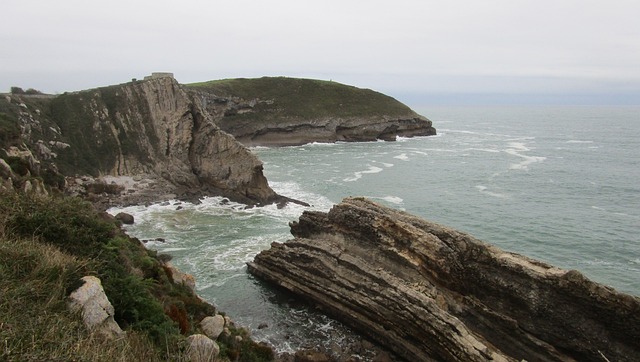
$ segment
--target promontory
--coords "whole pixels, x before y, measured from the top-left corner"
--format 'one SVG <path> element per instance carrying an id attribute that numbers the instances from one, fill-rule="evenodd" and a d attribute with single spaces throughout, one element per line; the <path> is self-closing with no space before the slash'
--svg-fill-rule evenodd
<path id="1" fill-rule="evenodd" d="M 34 90 L 24 91 L 17 87 L 0 98 L 0 169 L 3 188 L 46 192 L 46 188 L 63 189 L 108 196 L 97 198 L 112 204 L 151 202 L 166 198 L 182 198 L 195 200 L 203 196 L 219 195 L 251 206 L 296 201 L 274 193 L 263 174 L 263 164 L 246 146 L 267 145 L 278 146 L 317 142 L 393 140 L 398 136 L 432 135 L 436 133 L 430 121 L 396 100 L 380 93 L 328 81 L 279 77 L 271 78 L 222 80 L 187 85 L 179 84 L 171 73 L 155 73 L 142 79 L 116 85 L 56 95 L 46 95 Z M 94 180 L 104 183 L 96 186 Z"/>
<path id="2" fill-rule="evenodd" d="M 298 221 L 290 224 L 294 239 L 281 243 L 274 243 L 249 263 L 249 272 L 299 295 L 410 361 L 639 361 L 640 355 L 640 299 L 591 281 L 576 270 L 564 270 L 521 255 L 504 251 L 468 235 L 362 198 L 347 198 L 327 212 L 305 211 Z"/>

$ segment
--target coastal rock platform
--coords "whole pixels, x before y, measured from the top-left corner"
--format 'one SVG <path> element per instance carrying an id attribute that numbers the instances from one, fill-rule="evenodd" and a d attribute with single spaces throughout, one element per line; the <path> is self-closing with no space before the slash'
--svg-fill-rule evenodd
<path id="1" fill-rule="evenodd" d="M 295 238 L 284 243 L 273 243 L 271 249 L 261 252 L 248 266 L 251 273 L 304 297 L 338 319 L 406 359 L 411 361 L 639 361 L 640 354 L 640 298 L 618 292 L 613 289 L 591 281 L 575 270 L 564 270 L 524 256 L 500 250 L 469 235 L 375 203 L 363 198 L 347 198 L 327 212 L 307 211 L 290 227 Z"/>

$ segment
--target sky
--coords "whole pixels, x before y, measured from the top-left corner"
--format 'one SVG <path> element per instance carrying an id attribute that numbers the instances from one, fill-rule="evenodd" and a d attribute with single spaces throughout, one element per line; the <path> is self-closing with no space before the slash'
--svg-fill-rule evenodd
<path id="1" fill-rule="evenodd" d="M 121 83 L 159 71 L 173 72 L 180 84 L 227 78 L 273 76 L 301 77 L 330 80 L 383 92 L 410 104 L 550 103 L 555 104 L 640 104 L 640 0 L 448 0 L 357 0 L 269 0 L 200 1 L 130 0 L 93 1 L 81 0 L 21 0 L 3 2 L 0 11 L 0 92 L 8 92 L 11 86 L 36 89 L 48 93 L 59 93 Z"/>

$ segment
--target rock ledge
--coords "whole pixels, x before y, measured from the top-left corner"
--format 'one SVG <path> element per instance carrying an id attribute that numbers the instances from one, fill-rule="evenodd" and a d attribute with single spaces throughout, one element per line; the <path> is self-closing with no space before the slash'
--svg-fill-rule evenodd
<path id="1" fill-rule="evenodd" d="M 568 271 L 513 253 L 509 253 L 475 239 L 471 236 L 361 198 L 347 198 L 326 213 L 307 211 L 290 227 L 295 239 L 282 243 L 273 243 L 271 249 L 262 252 L 248 265 L 251 273 L 311 300 L 341 320 L 410 361 L 603 361 L 603 357 L 613 361 L 640 361 L 640 298 L 624 294 L 589 280 L 575 270 Z"/>

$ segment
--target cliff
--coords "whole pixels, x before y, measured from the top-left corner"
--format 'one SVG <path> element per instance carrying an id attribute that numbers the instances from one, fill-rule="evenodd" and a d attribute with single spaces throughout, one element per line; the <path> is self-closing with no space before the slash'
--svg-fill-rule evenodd
<path id="1" fill-rule="evenodd" d="M 273 243 L 271 249 L 262 252 L 248 265 L 251 273 L 309 299 L 347 324 L 376 340 L 409 361 L 635 361 L 640 360 L 640 299 L 590 281 L 577 271 L 568 271 L 516 254 L 503 251 L 465 234 L 377 204 L 361 198 L 347 198 L 327 212 L 305 212 L 297 222 L 291 222 L 291 231 L 295 238 L 285 243 Z"/>
<path id="2" fill-rule="evenodd" d="M 432 122 L 391 97 L 374 91 L 341 84 L 337 82 L 279 77 L 264 77 L 256 79 L 231 79 L 192 84 L 188 85 L 189 90 L 201 100 L 220 128 L 236 137 L 239 141 L 248 146 L 278 146 L 297 145 L 314 142 L 395 140 L 399 135 L 404 137 L 433 135 L 437 132 L 432 126 Z"/>
<path id="3" fill-rule="evenodd" d="M 77 174 L 126 176 L 147 175 L 163 179 L 193 194 L 206 195 L 223 195 L 248 204 L 262 204 L 282 200 L 269 186 L 262 172 L 262 163 L 246 148 L 214 124 L 212 117 L 198 99 L 193 97 L 169 75 L 113 86 L 54 96 L 7 95 L 0 100 L 0 126 L 7 130 L 2 140 L 3 158 L 15 163 L 27 163 L 25 174 L 41 175 L 47 171 L 69 175 Z"/>

